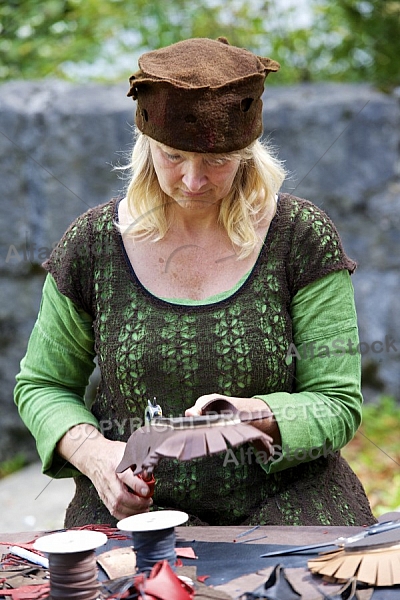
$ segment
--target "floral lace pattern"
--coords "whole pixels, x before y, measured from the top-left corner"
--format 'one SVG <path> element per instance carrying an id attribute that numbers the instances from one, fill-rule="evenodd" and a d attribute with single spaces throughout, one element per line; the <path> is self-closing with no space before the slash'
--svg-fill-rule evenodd
<path id="1" fill-rule="evenodd" d="M 295 362 L 287 363 L 287 350 L 293 340 L 289 307 L 292 297 L 300 288 L 330 272 L 346 268 L 352 272 L 356 266 L 345 254 L 334 226 L 322 211 L 307 201 L 281 194 L 277 211 L 255 266 L 245 283 L 228 298 L 212 304 L 186 306 L 169 303 L 150 294 L 138 281 L 125 254 L 120 235 L 114 225 L 116 206 L 115 200 L 87 212 L 72 225 L 46 264 L 56 281 L 60 291 L 93 316 L 96 347 L 102 379 L 92 411 L 100 422 L 105 419 L 110 423 L 105 435 L 111 439 L 127 440 L 133 428 L 141 425 L 148 400 L 156 398 L 166 416 L 180 416 L 201 395 L 213 392 L 242 397 L 285 391 L 295 392 Z M 298 525 L 317 524 L 349 524 L 366 522 L 368 505 L 357 479 L 339 455 L 320 459 L 268 476 L 256 461 L 227 460 L 223 454 L 183 463 L 163 460 L 157 469 L 155 504 L 164 508 L 178 508 L 209 524 L 257 523 Z M 89 481 L 81 477 L 77 479 L 77 493 L 68 511 L 67 524 L 71 526 L 85 520 L 113 522 Z M 322 499 L 322 481 L 326 481 L 327 497 Z M 353 506 L 348 505 L 349 490 L 354 498 Z"/>

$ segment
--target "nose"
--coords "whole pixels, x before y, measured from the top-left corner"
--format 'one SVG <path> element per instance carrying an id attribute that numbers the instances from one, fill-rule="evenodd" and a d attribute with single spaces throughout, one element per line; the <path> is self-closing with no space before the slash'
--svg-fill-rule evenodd
<path id="1" fill-rule="evenodd" d="M 188 191 L 192 192 L 196 192 L 200 190 L 204 185 L 207 181 L 207 177 L 205 171 L 205 166 L 202 160 L 189 160 L 185 161 L 184 172 L 182 177 L 182 181 L 186 187 Z"/>

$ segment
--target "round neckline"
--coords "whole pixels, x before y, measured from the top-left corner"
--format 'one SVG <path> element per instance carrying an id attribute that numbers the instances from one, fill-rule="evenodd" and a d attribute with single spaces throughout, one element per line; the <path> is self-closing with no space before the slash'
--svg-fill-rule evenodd
<path id="1" fill-rule="evenodd" d="M 124 262 L 130 276 L 131 282 L 136 284 L 142 291 L 143 293 L 159 303 L 163 303 L 170 306 L 179 307 L 201 308 L 209 306 L 216 306 L 221 305 L 235 297 L 247 283 L 250 283 L 264 254 L 270 239 L 272 231 L 275 227 L 278 210 L 280 194 L 277 195 L 277 209 L 274 216 L 271 221 L 261 246 L 257 257 L 251 269 L 246 273 L 228 290 L 220 292 L 212 295 L 207 298 L 199 300 L 180 298 L 166 298 L 155 294 L 145 286 L 143 284 L 138 277 L 133 267 L 125 248 L 122 235 L 119 229 L 115 227 L 119 245 L 123 256 Z M 120 202 L 125 198 L 120 197 L 115 199 L 114 210 L 114 222 L 119 225 L 119 219 L 118 210 Z M 224 298 L 213 301 L 212 298 L 227 294 Z"/>

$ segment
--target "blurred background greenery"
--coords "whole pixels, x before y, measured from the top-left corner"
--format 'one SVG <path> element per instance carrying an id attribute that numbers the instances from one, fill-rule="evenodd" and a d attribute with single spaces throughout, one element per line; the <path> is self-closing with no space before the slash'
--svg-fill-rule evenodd
<path id="1" fill-rule="evenodd" d="M 82 83 L 90 81 L 109 82 L 125 81 L 137 67 L 137 58 L 144 52 L 190 37 L 211 37 L 226 36 L 232 44 L 245 47 L 263 56 L 269 56 L 281 62 L 284 67 L 269 83 L 276 85 L 323 81 L 354 82 L 367 82 L 388 93 L 400 84 L 400 0 L 229 0 L 123 0 L 0 0 L 0 81 L 54 77 Z M 376 515 L 400 507 L 400 451 L 399 438 L 400 407 L 393 398 L 382 398 L 377 404 L 365 406 L 363 424 L 352 442 L 342 452 L 364 484 Z M 0 465 L 0 478 L 22 467 L 23 459 L 17 456 L 14 460 Z"/>
<path id="2" fill-rule="evenodd" d="M 362 482 L 372 507 L 373 513 L 377 516 L 389 511 L 400 510 L 400 447 L 399 440 L 400 406 L 393 397 L 382 397 L 377 403 L 363 405 L 363 422 L 354 438 L 342 451 L 343 456 L 347 460 Z"/>
<path id="3" fill-rule="evenodd" d="M 220 0 L 101 0 L 2 0 L 0 4 L 0 80 L 23 78 L 61 77 L 77 81 L 99 80 L 112 82 L 126 79 L 136 68 L 137 57 L 146 50 L 153 49 L 190 37 L 211 37 L 226 36 L 232 44 L 245 47 L 263 56 L 270 56 L 285 65 L 278 77 L 271 78 L 273 84 L 326 80 L 341 81 L 368 81 L 387 91 L 400 84 L 400 0 L 232 0 L 228 2 Z"/>

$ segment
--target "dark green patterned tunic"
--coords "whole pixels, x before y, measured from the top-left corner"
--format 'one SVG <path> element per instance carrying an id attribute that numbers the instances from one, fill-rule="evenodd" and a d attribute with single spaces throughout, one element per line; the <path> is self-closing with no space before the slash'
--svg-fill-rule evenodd
<path id="1" fill-rule="evenodd" d="M 307 445 L 282 450 L 283 460 L 260 466 L 249 448 L 185 463 L 163 460 L 156 471 L 155 505 L 183 510 L 191 515 L 193 521 L 217 525 L 236 524 L 339 525 L 366 524 L 374 521 L 361 485 L 337 450 L 354 435 L 360 416 L 359 357 L 351 357 L 347 353 L 324 360 L 298 360 L 288 350 L 295 341 L 298 346 L 302 324 L 319 320 L 319 315 L 307 314 L 312 306 L 302 307 L 303 293 L 322 278 L 337 283 L 330 275 L 354 270 L 355 265 L 345 254 L 334 226 L 322 211 L 307 201 L 283 194 L 279 197 L 278 208 L 255 266 L 243 284 L 224 299 L 209 303 L 186 305 L 157 298 L 146 290 L 137 279 L 124 250 L 121 237 L 114 225 L 117 213 L 115 200 L 87 212 L 71 226 L 45 265 L 54 278 L 60 294 L 93 319 L 94 346 L 101 372 L 101 383 L 91 410 L 108 439 L 127 440 L 134 427 L 141 424 L 148 399 L 157 398 L 165 415 L 180 416 L 200 395 L 216 392 L 230 396 L 263 398 L 276 413 L 284 442 L 288 444 L 309 429 Z M 67 512 L 66 526 L 97 522 L 115 523 L 87 478 L 78 475 L 76 495 Z M 356 336 L 353 314 L 338 315 L 332 320 L 332 306 L 328 323 L 320 324 L 320 341 L 331 343 L 334 332 L 348 329 L 346 336 Z M 335 406 L 339 416 L 325 415 L 319 420 L 304 412 L 291 421 L 278 415 L 279 411 L 289 406 L 295 411 L 305 405 Z M 326 293 L 329 304 L 332 293 L 331 286 Z M 313 328 L 311 339 L 319 338 Z"/>

